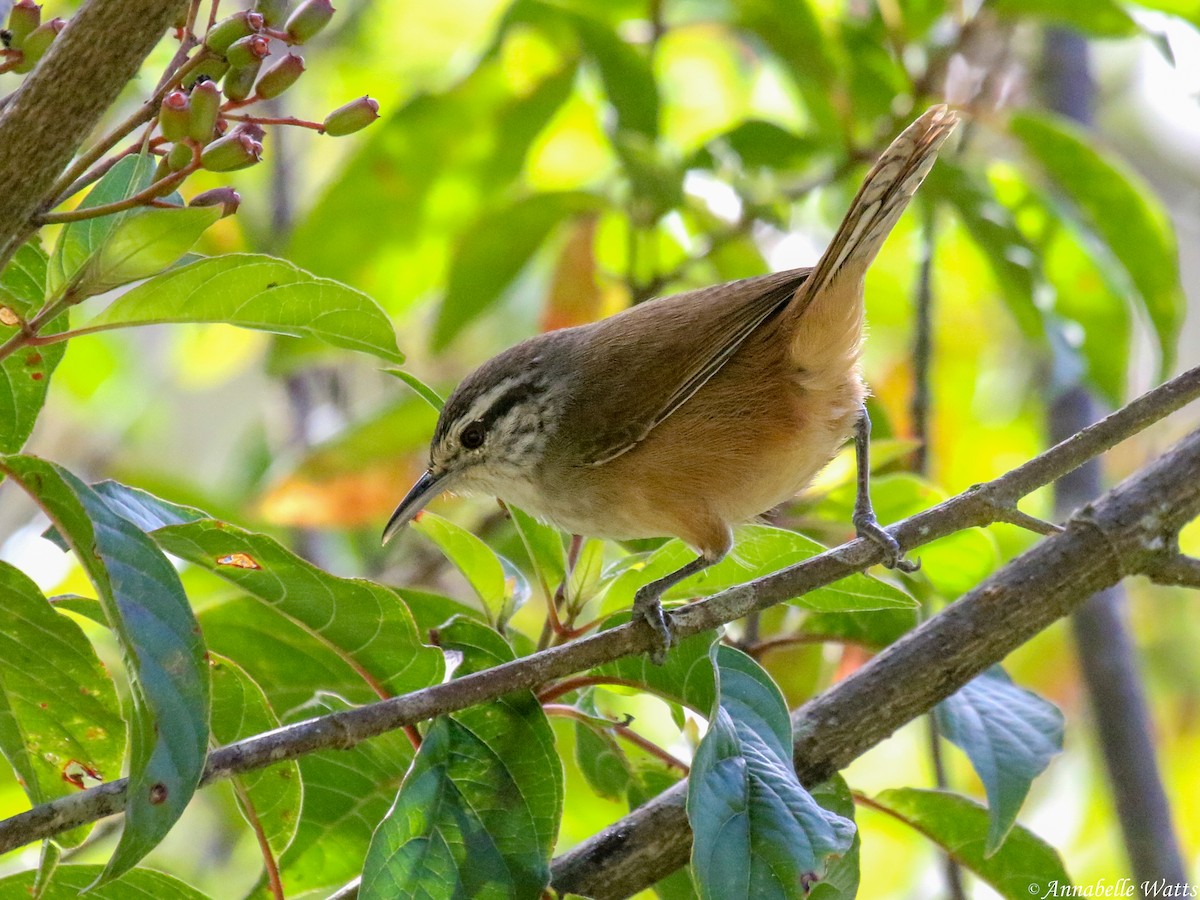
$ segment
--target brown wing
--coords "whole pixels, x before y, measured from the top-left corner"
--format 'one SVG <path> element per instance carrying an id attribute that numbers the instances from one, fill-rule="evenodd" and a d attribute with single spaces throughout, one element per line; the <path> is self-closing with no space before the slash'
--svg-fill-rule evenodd
<path id="1" fill-rule="evenodd" d="M 578 352 L 583 364 L 575 374 L 605 372 L 604 378 L 594 378 L 577 386 L 560 422 L 566 434 L 589 435 L 588 441 L 554 441 L 570 458 L 563 461 L 577 465 L 600 465 L 628 451 L 692 397 L 728 360 L 756 329 L 787 305 L 811 270 L 798 269 L 733 282 L 647 302 L 587 328 Z"/>

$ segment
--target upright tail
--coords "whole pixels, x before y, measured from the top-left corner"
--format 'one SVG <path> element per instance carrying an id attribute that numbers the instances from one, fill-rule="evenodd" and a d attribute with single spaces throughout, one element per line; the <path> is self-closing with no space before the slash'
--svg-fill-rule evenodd
<path id="1" fill-rule="evenodd" d="M 902 132 L 884 152 L 866 177 L 829 246 L 797 293 L 797 306 L 802 309 L 840 273 L 861 277 L 876 256 L 881 246 L 933 165 L 940 148 L 958 122 L 957 114 L 944 105 L 937 105 L 928 110 Z"/>

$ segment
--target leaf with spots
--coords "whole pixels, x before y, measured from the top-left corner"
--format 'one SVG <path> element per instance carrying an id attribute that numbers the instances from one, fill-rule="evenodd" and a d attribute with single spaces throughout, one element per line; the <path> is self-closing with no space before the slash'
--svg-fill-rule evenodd
<path id="1" fill-rule="evenodd" d="M 23 347 L 0 361 L 0 452 L 16 452 L 25 444 L 44 404 L 51 376 L 66 351 L 64 343 L 35 347 Z M 45 254 L 36 244 L 28 243 L 19 248 L 12 260 L 0 274 L 0 345 L 14 336 L 21 322 L 32 318 L 42 306 L 45 290 L 47 259 Z M 64 313 L 43 326 L 42 334 L 51 334 L 66 330 L 68 316 Z"/>
<path id="2" fill-rule="evenodd" d="M 130 869 L 165 836 L 187 805 L 200 779 L 207 751 L 210 689 L 204 644 L 177 573 L 161 550 L 139 529 L 113 511 L 96 492 L 57 465 L 29 456 L 0 457 L 0 469 L 28 492 L 63 534 L 94 586 L 122 652 L 130 684 L 131 729 L 128 798 L 121 840 L 100 879 L 113 880 Z"/>
<path id="3" fill-rule="evenodd" d="M 150 534 L 167 552 L 209 570 L 232 583 L 272 609 L 289 624 L 309 633 L 353 670 L 380 697 L 396 695 L 440 682 L 443 672 L 443 656 L 437 649 L 420 643 L 412 616 L 400 596 L 392 589 L 369 581 L 336 577 L 303 560 L 270 537 L 209 519 L 161 527 Z"/>
<path id="4" fill-rule="evenodd" d="M 287 761 L 269 767 L 248 772 L 234 778 L 234 792 L 242 815 L 277 860 L 293 840 L 299 822 L 303 789 L 299 765 L 294 761 Z M 278 728 L 281 722 L 271 707 L 263 690 L 243 669 L 230 659 L 211 654 L 212 708 L 211 725 L 213 746 L 221 746 Z"/>
<path id="5" fill-rule="evenodd" d="M 79 329 L 84 333 L 132 326 L 171 323 L 218 323 L 298 337 L 312 337 L 341 348 L 370 353 L 396 365 L 403 362 L 391 322 L 375 301 L 361 292 L 333 280 L 318 277 L 283 260 L 259 254 L 228 254 L 201 260 L 167 271 L 131 289 Z"/>
<path id="6" fill-rule="evenodd" d="M 33 805 L 74 793 L 97 782 L 120 777 L 125 745 L 125 726 L 113 684 L 79 625 L 56 610 L 28 577 L 9 564 L 0 562 L 0 699 L 0 750 L 16 771 Z M 91 830 L 89 826 L 58 836 L 55 840 L 63 846 L 74 846 Z"/>
<path id="7" fill-rule="evenodd" d="M 374 835 L 363 872 L 360 898 L 426 897 L 538 898 L 549 881 L 549 858 L 556 837 L 563 800 L 563 773 L 550 726 L 534 695 L 518 691 L 496 701 L 438 718 L 429 729 L 391 809 Z M 496 632 L 470 619 L 456 617 L 439 629 L 442 647 L 464 655 L 456 675 L 480 671 L 514 659 L 513 651 Z"/>

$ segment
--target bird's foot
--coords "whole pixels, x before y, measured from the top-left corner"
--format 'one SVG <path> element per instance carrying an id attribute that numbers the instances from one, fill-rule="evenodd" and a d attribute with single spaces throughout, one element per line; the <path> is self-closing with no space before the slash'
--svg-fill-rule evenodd
<path id="1" fill-rule="evenodd" d="M 880 525 L 873 512 L 868 511 L 864 513 L 856 513 L 853 520 L 857 536 L 868 540 L 880 547 L 884 554 L 883 565 L 887 568 L 909 573 L 916 572 L 920 567 L 920 562 L 907 559 L 895 538 Z"/>
<path id="2" fill-rule="evenodd" d="M 656 633 L 657 642 L 650 652 L 651 661 L 656 665 L 662 665 L 671 646 L 673 637 L 668 617 L 663 608 L 659 596 L 659 592 L 654 590 L 654 583 L 643 587 L 637 592 L 632 609 L 633 619 L 643 618 Z"/>

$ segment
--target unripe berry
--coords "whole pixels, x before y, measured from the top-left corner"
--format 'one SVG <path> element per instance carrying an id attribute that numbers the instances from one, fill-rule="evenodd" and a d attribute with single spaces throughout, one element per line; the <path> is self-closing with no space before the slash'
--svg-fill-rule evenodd
<path id="1" fill-rule="evenodd" d="M 214 52 L 223 55 L 235 41 L 261 31 L 264 24 L 263 15 L 253 11 L 239 11 L 215 24 L 205 36 L 205 46 Z"/>
<path id="2" fill-rule="evenodd" d="M 22 59 L 13 67 L 12 71 L 19 73 L 29 72 L 44 55 L 59 33 L 65 27 L 66 23 L 62 18 L 56 18 L 40 25 L 24 38 L 22 49 Z"/>
<path id="3" fill-rule="evenodd" d="M 340 107 L 329 114 L 323 124 L 323 132 L 331 136 L 344 136 L 360 130 L 366 127 L 379 118 L 378 111 L 379 107 L 378 102 L 367 96 L 363 96 Z"/>
<path id="4" fill-rule="evenodd" d="M 185 143 L 180 142 L 174 144 L 166 157 L 166 161 L 170 171 L 175 172 L 181 170 L 192 163 L 193 157 L 193 152 L 192 147 Z"/>
<path id="5" fill-rule="evenodd" d="M 228 72 L 223 80 L 223 89 L 226 97 L 233 101 L 241 101 L 246 99 L 251 95 L 262 62 L 257 60 L 254 62 L 241 68 L 233 68 Z"/>
<path id="6" fill-rule="evenodd" d="M 221 91 L 214 81 L 206 80 L 195 85 L 192 90 L 190 98 L 190 117 L 188 131 L 188 136 L 202 144 L 206 144 L 212 139 L 221 103 Z"/>
<path id="7" fill-rule="evenodd" d="M 31 0 L 21 0 L 11 8 L 7 25 L 8 35 L 7 48 L 15 50 L 23 49 L 26 38 L 41 24 L 41 13 L 42 7 Z"/>
<path id="8" fill-rule="evenodd" d="M 183 91 L 173 90 L 165 96 L 160 106 L 159 121 L 163 136 L 170 141 L 180 141 L 188 135 L 191 116 L 188 96 Z"/>
<path id="9" fill-rule="evenodd" d="M 201 158 L 202 166 L 209 171 L 222 172 L 237 170 L 251 166 L 260 161 L 263 147 L 261 143 L 238 128 L 214 142 L 204 149 Z"/>
<path id="10" fill-rule="evenodd" d="M 255 63 L 260 64 L 270 53 L 269 39 L 262 35 L 254 34 L 242 38 L 232 43 L 225 52 L 225 56 L 231 67 L 235 69 L 242 68 Z"/>
<path id="11" fill-rule="evenodd" d="M 293 53 L 289 53 L 271 64 L 262 74 L 257 83 L 256 92 L 259 97 L 267 99 L 279 96 L 298 80 L 305 70 L 303 58 Z"/>
<path id="12" fill-rule="evenodd" d="M 305 0 L 292 14 L 288 19 L 285 28 L 287 34 L 290 41 L 297 44 L 302 44 L 318 34 L 329 22 L 335 11 L 330 0 Z"/>
<path id="13" fill-rule="evenodd" d="M 273 27 L 281 24 L 286 20 L 289 0 L 255 0 L 254 9 L 263 16 L 266 25 Z"/>

